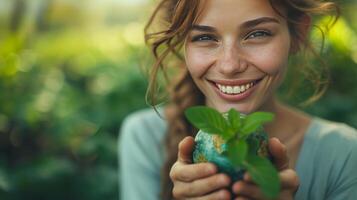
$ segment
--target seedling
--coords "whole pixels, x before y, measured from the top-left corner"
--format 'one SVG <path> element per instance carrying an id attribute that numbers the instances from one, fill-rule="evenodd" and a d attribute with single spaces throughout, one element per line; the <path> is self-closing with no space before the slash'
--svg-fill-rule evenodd
<path id="1" fill-rule="evenodd" d="M 223 140 L 226 147 L 222 154 L 223 157 L 228 159 L 235 169 L 241 169 L 248 171 L 254 182 L 259 186 L 266 197 L 272 199 L 278 196 L 280 189 L 280 182 L 277 170 L 267 157 L 260 156 L 256 153 L 259 147 L 259 141 L 255 138 L 251 136 L 257 132 L 263 130 L 262 125 L 273 120 L 274 116 L 272 113 L 264 112 L 255 112 L 248 115 L 243 115 L 234 109 L 230 109 L 228 112 L 223 114 L 212 108 L 204 106 L 196 106 L 187 109 L 185 112 L 186 117 L 195 127 L 208 134 L 218 136 Z"/>

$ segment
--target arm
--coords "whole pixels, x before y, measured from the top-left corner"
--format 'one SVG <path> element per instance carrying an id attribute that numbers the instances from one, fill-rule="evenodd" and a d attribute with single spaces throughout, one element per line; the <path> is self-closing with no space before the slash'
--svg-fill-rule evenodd
<path id="1" fill-rule="evenodd" d="M 135 115 L 126 119 L 123 123 L 120 135 L 119 144 L 119 173 L 120 199 L 140 200 L 144 199 L 149 200 L 155 200 L 159 199 L 160 183 L 160 166 L 158 166 L 160 156 L 155 141 L 155 137 L 150 137 L 150 128 L 146 127 L 139 115 Z"/>

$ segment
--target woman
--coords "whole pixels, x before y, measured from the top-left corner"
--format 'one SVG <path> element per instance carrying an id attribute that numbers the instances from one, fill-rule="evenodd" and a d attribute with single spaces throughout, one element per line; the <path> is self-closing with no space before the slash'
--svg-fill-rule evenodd
<path id="1" fill-rule="evenodd" d="M 352 199 L 357 197 L 357 174 L 352 170 L 357 168 L 357 130 L 345 125 L 324 120 L 304 113 L 289 106 L 278 100 L 276 92 L 285 77 L 290 57 L 307 50 L 314 52 L 307 37 L 311 24 L 311 15 L 324 14 L 338 9 L 334 3 L 312 0 L 163 0 L 156 9 L 146 29 L 146 35 L 157 61 L 153 67 L 150 82 L 151 98 L 155 100 L 157 76 L 161 69 L 167 77 L 178 75 L 169 88 L 170 100 L 166 106 L 158 108 L 161 118 L 152 110 L 139 111 L 126 119 L 123 125 L 120 142 L 121 186 L 122 199 L 220 199 L 264 199 L 259 189 L 246 173 L 243 181 L 232 183 L 228 176 L 218 172 L 216 167 L 210 163 L 192 164 L 191 158 L 196 130 L 185 120 L 183 112 L 186 108 L 196 105 L 206 105 L 223 112 L 233 108 L 243 113 L 250 113 L 256 111 L 267 111 L 275 113 L 275 120 L 264 127 L 270 139 L 269 146 L 279 173 L 282 185 L 279 199 Z M 156 18 L 160 20 L 162 31 L 148 33 Z M 325 89 L 319 84 L 315 84 L 316 92 L 312 99 L 316 99 Z M 177 62 L 166 62 L 171 55 L 178 57 Z M 178 66 L 178 70 L 166 72 L 174 65 Z M 303 68 L 305 74 L 310 68 Z M 321 82 L 318 76 L 315 83 Z"/>

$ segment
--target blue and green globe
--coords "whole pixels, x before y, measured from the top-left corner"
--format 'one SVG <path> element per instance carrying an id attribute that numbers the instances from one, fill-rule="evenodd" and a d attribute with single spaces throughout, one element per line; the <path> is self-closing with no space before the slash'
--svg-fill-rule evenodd
<path id="1" fill-rule="evenodd" d="M 233 181 L 242 180 L 245 170 L 238 166 L 236 168 L 228 158 L 227 153 L 227 145 L 220 135 L 216 134 L 209 134 L 201 130 L 197 134 L 195 138 L 195 147 L 193 153 L 193 163 L 208 162 L 212 162 L 217 166 L 219 171 L 225 173 L 229 175 Z M 252 144 L 255 143 L 255 147 L 250 146 L 250 151 L 259 156 L 265 157 L 270 159 L 270 155 L 268 149 L 268 137 L 266 133 L 261 129 L 253 133 L 247 138 L 248 143 Z"/>

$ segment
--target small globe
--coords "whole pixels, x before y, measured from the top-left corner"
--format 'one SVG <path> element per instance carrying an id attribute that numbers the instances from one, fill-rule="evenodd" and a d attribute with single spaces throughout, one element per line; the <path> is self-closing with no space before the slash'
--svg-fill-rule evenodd
<path id="1" fill-rule="evenodd" d="M 239 167 L 235 167 L 231 162 L 226 155 L 227 149 L 227 145 L 220 135 L 216 134 L 209 134 L 201 130 L 197 134 L 195 138 L 195 147 L 193 153 L 193 163 L 208 162 L 212 162 L 217 166 L 219 171 L 228 174 L 234 182 L 235 181 L 242 180 L 245 170 Z M 268 137 L 266 133 L 261 128 L 260 130 L 249 135 L 247 139 L 248 144 L 250 140 L 258 140 L 258 147 L 253 151 L 256 155 L 264 157 L 270 158 L 270 155 L 268 151 Z"/>

